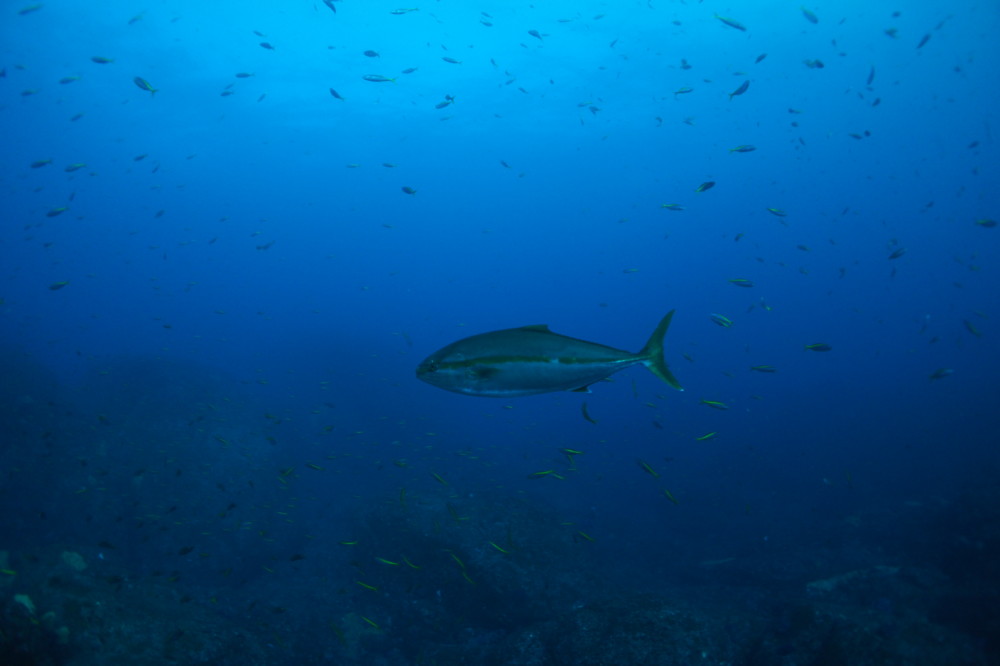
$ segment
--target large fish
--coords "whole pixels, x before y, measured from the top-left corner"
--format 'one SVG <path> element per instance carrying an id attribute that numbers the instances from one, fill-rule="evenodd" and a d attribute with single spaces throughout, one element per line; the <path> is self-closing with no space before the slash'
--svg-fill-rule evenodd
<path id="1" fill-rule="evenodd" d="M 439 388 L 468 395 L 505 398 L 559 391 L 586 391 L 588 386 L 620 370 L 638 364 L 643 364 L 658 377 L 676 389 L 683 390 L 676 378 L 671 373 L 663 357 L 663 339 L 675 311 L 670 311 L 660 322 L 641 351 L 634 353 L 554 333 L 545 325 L 528 326 L 479 334 L 451 343 L 425 359 L 417 368 L 418 378 Z"/>

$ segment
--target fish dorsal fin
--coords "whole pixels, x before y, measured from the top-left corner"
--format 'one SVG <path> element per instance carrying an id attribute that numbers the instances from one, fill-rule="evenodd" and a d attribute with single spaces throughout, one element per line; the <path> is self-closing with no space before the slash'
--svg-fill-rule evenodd
<path id="1" fill-rule="evenodd" d="M 547 324 L 542 324 L 540 325 L 531 325 L 520 327 L 519 331 L 520 330 L 526 331 L 545 332 L 551 332 Z"/>

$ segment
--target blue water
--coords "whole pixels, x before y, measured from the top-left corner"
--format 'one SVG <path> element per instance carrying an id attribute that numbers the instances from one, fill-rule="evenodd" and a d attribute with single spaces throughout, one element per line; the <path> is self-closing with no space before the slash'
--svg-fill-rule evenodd
<path id="1" fill-rule="evenodd" d="M 819 3 L 808 10 L 786 2 L 438 2 L 408 7 L 377 1 L 251 3 L 162 1 L 144 6 L 113 0 L 101 3 L 5 4 L 0 21 L 3 223 L 0 227 L 0 556 L 4 659 L 37 663 L 199 663 L 350 663 L 945 663 L 987 663 L 998 658 L 998 556 L 997 352 L 1000 171 L 996 138 L 1000 13 L 996 3 Z M 495 400 L 447 393 L 415 379 L 416 364 L 449 342 L 477 333 L 542 322 L 567 335 L 637 352 L 665 312 L 675 309 L 665 359 L 686 390 L 675 391 L 639 365 L 581 392 Z M 146 621 L 109 639 L 110 625 L 134 619 L 134 603 L 98 621 L 81 610 L 122 592 L 177 605 L 145 608 Z M 678 627 L 640 630 L 656 608 L 703 618 L 732 617 L 713 639 Z M 242 647 L 170 632 L 166 618 L 195 625 L 218 621 L 245 638 Z M 843 629 L 815 651 L 830 617 L 847 615 L 866 641 Z M 858 571 L 860 575 L 820 596 L 807 584 Z M 79 553 L 87 569 L 67 565 L 63 552 Z M 918 636 L 939 636 L 931 653 Z"/>

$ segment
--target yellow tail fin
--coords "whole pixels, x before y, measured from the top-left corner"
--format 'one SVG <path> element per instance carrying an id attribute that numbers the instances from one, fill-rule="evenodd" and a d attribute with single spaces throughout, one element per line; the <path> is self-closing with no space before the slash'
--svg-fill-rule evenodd
<path id="1" fill-rule="evenodd" d="M 640 354 L 643 358 L 642 362 L 652 373 L 677 390 L 684 390 L 678 380 L 674 377 L 664 359 L 663 340 L 676 310 L 671 310 L 662 319 L 650 337 Z"/>

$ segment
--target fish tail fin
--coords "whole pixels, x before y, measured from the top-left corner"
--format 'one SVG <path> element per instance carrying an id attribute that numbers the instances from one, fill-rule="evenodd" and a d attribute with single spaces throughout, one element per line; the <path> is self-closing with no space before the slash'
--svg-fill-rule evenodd
<path id="1" fill-rule="evenodd" d="M 677 379 L 673 375 L 664 359 L 663 340 L 676 310 L 672 310 L 665 315 L 656 328 L 640 353 L 643 363 L 652 373 L 677 390 L 684 390 Z"/>

